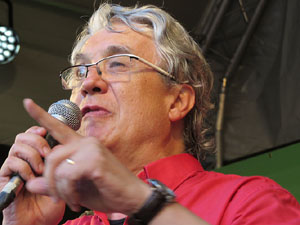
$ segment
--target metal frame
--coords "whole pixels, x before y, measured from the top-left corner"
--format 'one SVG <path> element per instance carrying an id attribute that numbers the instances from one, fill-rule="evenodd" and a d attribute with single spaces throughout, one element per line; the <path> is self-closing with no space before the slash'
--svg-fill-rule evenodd
<path id="1" fill-rule="evenodd" d="M 239 2 L 245 21 L 248 25 L 246 30 L 243 35 L 232 57 L 224 75 L 221 88 L 219 95 L 219 101 L 215 131 L 216 141 L 216 168 L 220 168 L 223 164 L 223 127 L 224 113 L 226 93 L 226 89 L 228 82 L 229 78 L 233 75 L 244 54 L 246 48 L 252 36 L 268 0 L 262 0 L 258 1 L 258 4 L 252 17 L 250 21 L 246 13 L 242 0 L 239 0 Z M 211 13 L 206 13 L 205 24 L 200 24 L 203 30 L 200 36 L 203 39 L 199 41 L 202 48 L 203 54 L 205 55 L 209 49 L 214 36 L 219 26 L 228 7 L 232 0 L 214 0 L 208 8 Z M 217 6 L 220 9 L 216 10 Z M 213 20 L 210 18 L 216 18 Z M 206 27 L 210 27 L 209 29 Z"/>

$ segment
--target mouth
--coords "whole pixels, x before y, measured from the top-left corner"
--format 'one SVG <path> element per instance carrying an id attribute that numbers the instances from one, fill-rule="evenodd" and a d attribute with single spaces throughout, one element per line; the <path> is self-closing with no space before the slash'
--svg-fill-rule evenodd
<path id="1" fill-rule="evenodd" d="M 108 115 L 111 113 L 108 110 L 102 107 L 94 105 L 89 105 L 91 106 L 86 106 L 81 109 L 82 117 L 89 116 L 103 116 Z"/>

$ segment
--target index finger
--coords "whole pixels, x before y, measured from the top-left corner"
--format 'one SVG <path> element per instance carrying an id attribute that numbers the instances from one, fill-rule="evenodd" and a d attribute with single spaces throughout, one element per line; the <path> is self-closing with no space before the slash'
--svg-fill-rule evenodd
<path id="1" fill-rule="evenodd" d="M 73 130 L 62 122 L 52 116 L 39 106 L 31 99 L 24 99 L 23 101 L 24 107 L 30 116 L 35 120 L 50 133 L 52 137 L 60 143 L 63 144 L 70 143 L 68 142 L 76 140 L 81 136 L 78 134 Z"/>

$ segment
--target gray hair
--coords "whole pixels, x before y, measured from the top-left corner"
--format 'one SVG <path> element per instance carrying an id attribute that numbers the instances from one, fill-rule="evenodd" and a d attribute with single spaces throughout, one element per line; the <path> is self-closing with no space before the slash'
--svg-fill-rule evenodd
<path id="1" fill-rule="evenodd" d="M 185 151 L 192 154 L 199 159 L 203 158 L 205 152 L 213 150 L 213 143 L 212 138 L 208 137 L 207 133 L 210 128 L 207 122 L 207 114 L 213 107 L 210 100 L 210 94 L 213 84 L 213 76 L 209 66 L 204 58 L 198 45 L 182 26 L 180 23 L 163 10 L 157 7 L 152 5 L 129 7 L 125 7 L 104 3 L 94 13 L 78 37 L 73 50 L 71 58 L 71 63 L 75 63 L 75 56 L 80 50 L 87 39 L 101 29 L 105 28 L 111 30 L 113 29 L 111 25 L 113 21 L 121 21 L 132 29 L 138 32 L 145 32 L 151 30 L 158 53 L 161 58 L 160 66 L 164 66 L 170 74 L 176 77 L 177 83 L 187 83 L 193 87 L 196 95 L 196 102 L 194 107 L 187 115 L 184 120 L 185 127 L 184 132 Z M 168 84 L 172 84 L 172 80 L 167 80 Z M 143 29 L 146 25 L 147 29 Z"/>

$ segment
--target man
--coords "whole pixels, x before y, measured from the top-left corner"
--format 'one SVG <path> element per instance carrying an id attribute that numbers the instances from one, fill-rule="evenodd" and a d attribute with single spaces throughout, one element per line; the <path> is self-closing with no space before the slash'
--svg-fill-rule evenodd
<path id="1" fill-rule="evenodd" d="M 94 210 L 94 215 L 81 217 L 66 224 L 131 224 L 229 224 L 300 224 L 300 205 L 289 193 L 274 182 L 266 178 L 256 177 L 242 177 L 203 171 L 202 167 L 192 155 L 198 157 L 211 147 L 211 142 L 205 138 L 205 116 L 211 107 L 209 96 L 212 85 L 211 73 L 198 47 L 181 25 L 165 12 L 155 7 L 127 8 L 103 4 L 94 14 L 79 38 L 73 51 L 71 62 L 73 66 L 62 71 L 61 76 L 64 88 L 72 90 L 71 100 L 78 104 L 83 114 L 82 125 L 77 133 L 50 116 L 30 99 L 23 100 L 27 112 L 42 126 L 30 128 L 24 133 L 18 135 L 0 172 L 1 186 L 5 185 L 13 173 L 19 173 L 27 183 L 15 200 L 3 213 L 4 217 L 3 224 L 58 224 L 64 213 L 65 203 L 77 212 L 81 206 Z M 44 138 L 47 130 L 60 144 L 51 150 Z M 175 191 L 176 199 L 172 193 L 166 186 Z"/>

